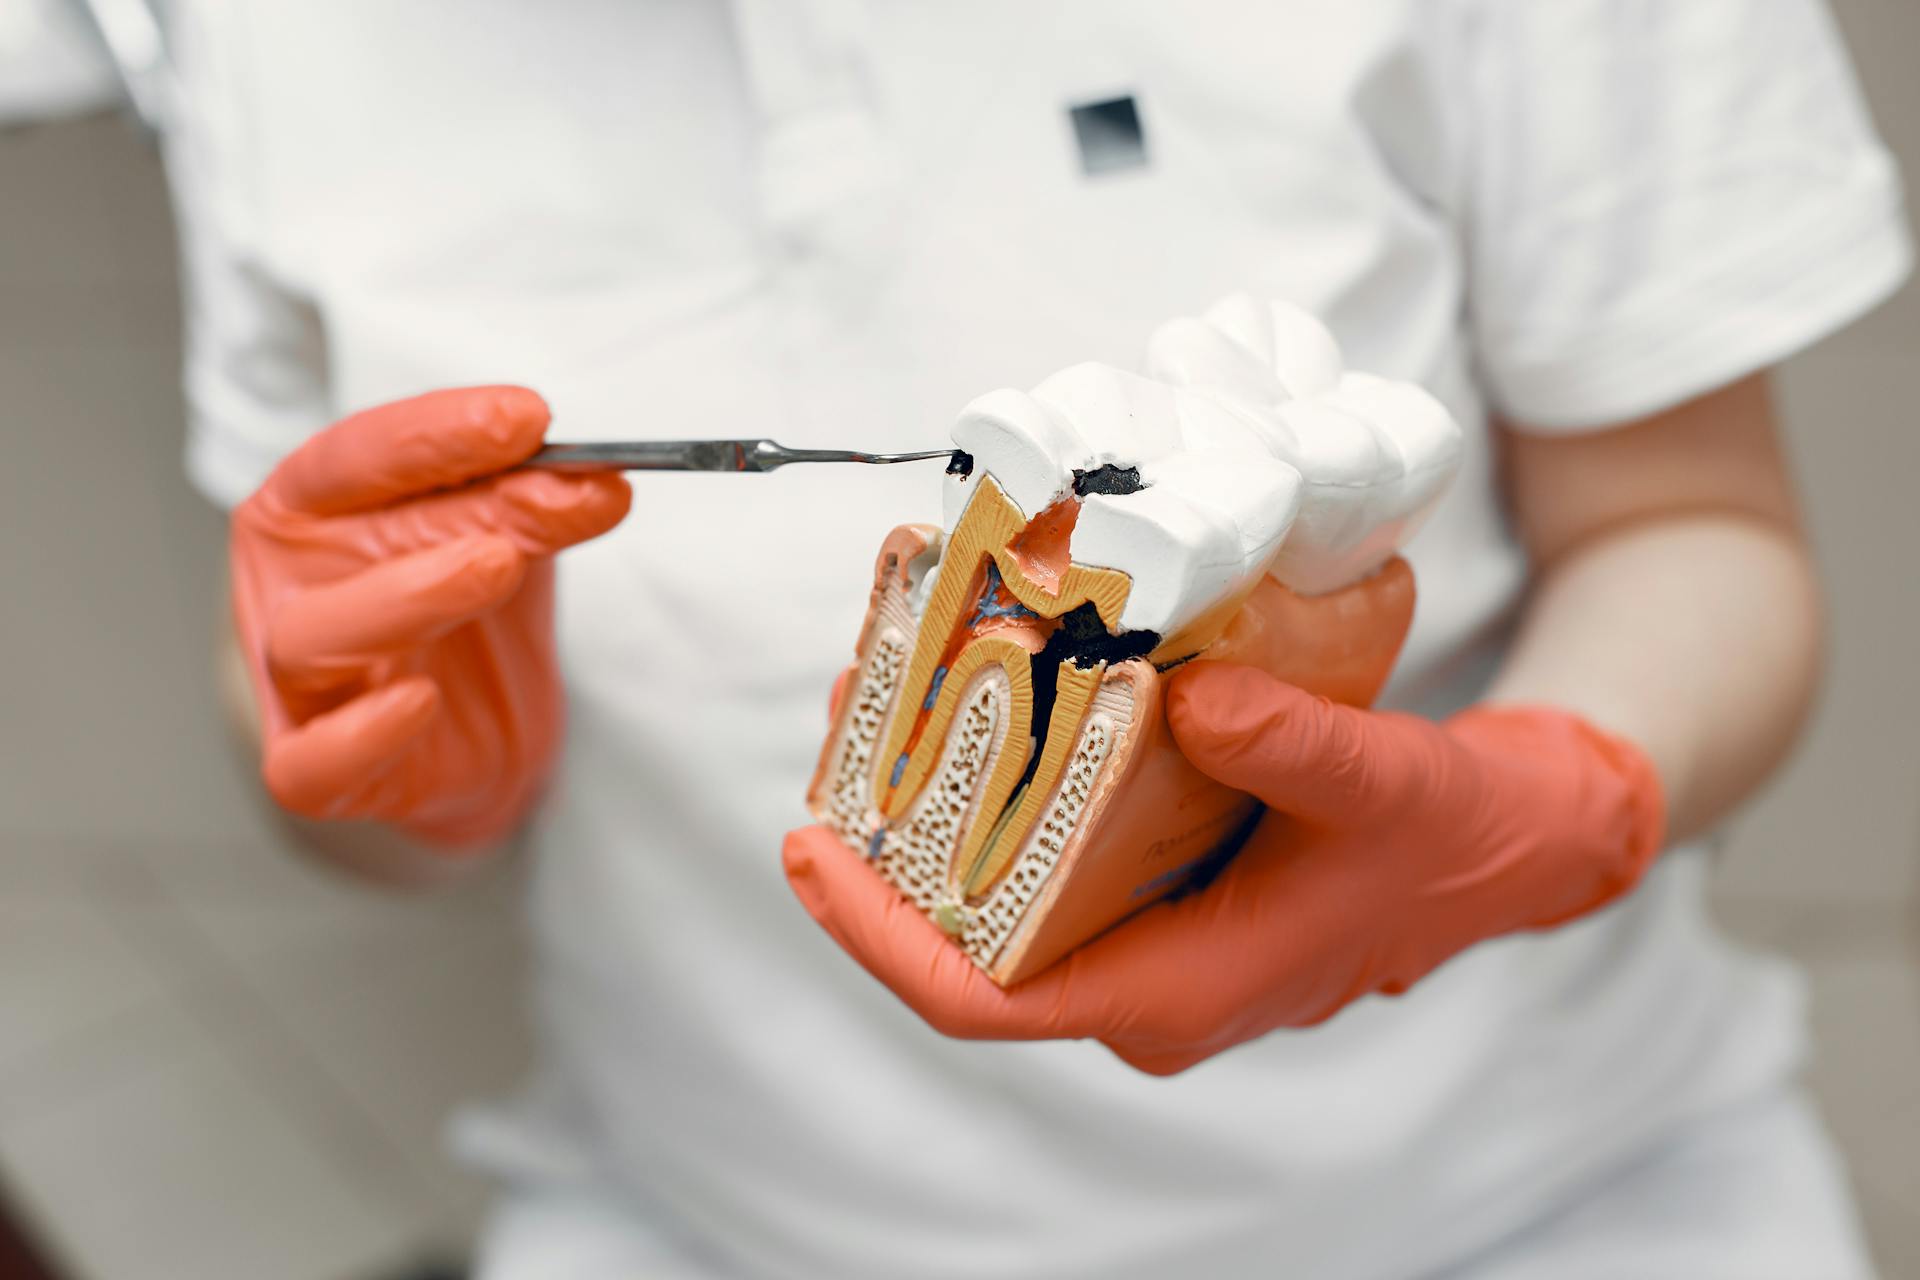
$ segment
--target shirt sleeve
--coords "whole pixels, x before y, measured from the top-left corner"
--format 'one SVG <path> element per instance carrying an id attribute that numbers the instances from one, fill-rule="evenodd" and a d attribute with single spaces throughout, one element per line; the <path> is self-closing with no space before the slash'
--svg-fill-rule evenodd
<path id="1" fill-rule="evenodd" d="M 214 503 L 229 508 L 255 489 L 279 460 L 331 417 L 323 325 L 313 302 L 272 268 L 265 248 L 268 223 L 261 209 L 259 168 L 250 159 L 249 113 L 245 110 L 244 59 L 228 56 L 236 37 L 232 6 L 177 5 L 171 34 L 178 79 L 164 145 L 181 251 L 185 362 L 183 377 L 188 426 L 186 464 L 190 479 Z"/>
<path id="2" fill-rule="evenodd" d="M 1889 294 L 1909 270 L 1910 252 L 1895 165 L 1875 135 L 1839 34 L 1821 0 L 1491 0 L 1475 11 L 1468 71 L 1473 98 L 1467 226 L 1469 318 L 1484 380 L 1499 411 L 1534 430 L 1587 430 L 1656 413 L 1777 362 L 1854 320 Z"/>

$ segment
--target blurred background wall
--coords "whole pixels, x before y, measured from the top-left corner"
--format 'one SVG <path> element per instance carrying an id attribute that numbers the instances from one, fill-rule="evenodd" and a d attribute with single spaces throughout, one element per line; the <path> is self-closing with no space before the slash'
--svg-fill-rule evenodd
<path id="1" fill-rule="evenodd" d="M 0 818 L 0 1197 L 62 1271 L 91 1280 L 340 1280 L 393 1276 L 432 1258 L 456 1258 L 477 1224 L 486 1193 L 441 1156 L 440 1131 L 456 1102 L 510 1084 L 525 1056 L 512 868 L 433 899 L 391 900 L 360 892 L 298 862 L 260 812 L 217 722 L 209 667 L 223 529 L 181 477 L 176 279 L 163 179 L 155 155 L 121 118 L 101 117 L 0 131 Z M 1920 365 L 1920 291 L 1910 288 L 1868 322 L 1787 369 L 1784 394 L 1834 609 L 1829 693 L 1806 749 L 1727 839 L 1716 904 L 1727 929 L 1797 958 L 1811 975 L 1817 1048 L 1811 1079 L 1848 1155 L 1881 1262 L 1890 1277 L 1920 1277 L 1920 623 L 1920 435 L 1913 378 Z M 1920 2 L 1837 0 L 1882 126 L 1920 186 Z"/>

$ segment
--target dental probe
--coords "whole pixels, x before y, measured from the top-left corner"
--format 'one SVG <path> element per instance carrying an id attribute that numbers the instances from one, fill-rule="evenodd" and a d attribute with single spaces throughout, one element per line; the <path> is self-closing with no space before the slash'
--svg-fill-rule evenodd
<path id="1" fill-rule="evenodd" d="M 743 439 L 735 440 L 700 440 L 563 443 L 547 445 L 527 460 L 525 466 L 576 472 L 616 470 L 764 473 L 795 462 L 841 462 L 879 464 L 953 458 L 953 449 L 888 454 L 844 450 L 788 448 L 769 439 Z"/>

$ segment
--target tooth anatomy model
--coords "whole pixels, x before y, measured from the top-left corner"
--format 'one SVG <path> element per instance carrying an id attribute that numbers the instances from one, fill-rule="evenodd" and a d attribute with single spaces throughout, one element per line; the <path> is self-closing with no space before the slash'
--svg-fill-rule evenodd
<path id="1" fill-rule="evenodd" d="M 855 660 L 809 793 L 809 807 L 1004 986 L 1037 972 L 1115 922 L 1180 888 L 1230 854 L 1259 806 L 1192 769 L 1173 744 L 1162 705 L 1162 673 L 1193 656 L 1253 662 L 1331 698 L 1369 702 L 1386 678 L 1412 612 L 1411 574 L 1395 554 L 1452 478 L 1462 441 L 1447 410 L 1421 388 L 1344 370 L 1336 343 L 1320 322 L 1298 309 L 1239 296 L 1162 327 L 1149 342 L 1149 377 L 1089 363 L 1063 370 L 1027 393 L 997 390 L 966 407 L 952 433 L 958 451 L 946 477 L 945 526 L 902 525 L 884 539 Z"/>

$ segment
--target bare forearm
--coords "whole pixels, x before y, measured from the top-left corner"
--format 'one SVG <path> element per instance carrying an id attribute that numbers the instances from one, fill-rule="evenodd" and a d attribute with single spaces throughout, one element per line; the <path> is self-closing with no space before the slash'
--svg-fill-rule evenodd
<path id="1" fill-rule="evenodd" d="M 1807 552 L 1792 529 L 1739 514 L 1702 513 L 1647 517 L 1600 534 L 1565 551 L 1542 575 L 1527 608 L 1514 650 L 1489 695 L 1490 700 L 1550 704 L 1571 710 L 1641 746 L 1655 763 L 1667 793 L 1670 835 L 1677 840 L 1702 832 L 1735 808 L 1770 775 L 1790 749 L 1812 705 L 1821 658 L 1821 609 L 1817 580 Z"/>

